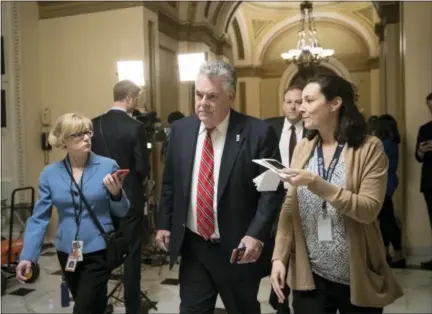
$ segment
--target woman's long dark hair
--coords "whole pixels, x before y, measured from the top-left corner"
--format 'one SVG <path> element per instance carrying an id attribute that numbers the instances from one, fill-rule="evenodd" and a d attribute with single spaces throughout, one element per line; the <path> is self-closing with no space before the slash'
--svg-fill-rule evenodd
<path id="1" fill-rule="evenodd" d="M 365 119 L 357 107 L 355 101 L 355 93 L 351 83 L 339 76 L 333 75 L 320 75 L 310 79 L 307 83 L 315 83 L 319 85 L 322 93 L 328 102 L 332 101 L 337 97 L 342 98 L 342 104 L 339 111 L 339 123 L 335 133 L 335 138 L 338 142 L 346 143 L 348 147 L 359 148 L 365 140 L 366 136 L 366 123 Z M 318 135 L 318 130 L 309 130 L 307 136 L 310 141 L 312 139 Z"/>
<path id="2" fill-rule="evenodd" d="M 367 121 L 367 134 L 371 135 L 375 135 L 374 134 L 376 130 L 379 119 L 379 117 L 375 115 L 371 115 Z"/>
<path id="3" fill-rule="evenodd" d="M 400 143 L 401 139 L 400 138 L 400 134 L 398 129 L 397 122 L 394 118 L 394 117 L 388 114 L 384 114 L 379 117 L 378 120 L 375 131 L 375 136 L 376 136 L 382 140 L 386 140 L 387 139 L 392 141 L 396 143 Z"/>

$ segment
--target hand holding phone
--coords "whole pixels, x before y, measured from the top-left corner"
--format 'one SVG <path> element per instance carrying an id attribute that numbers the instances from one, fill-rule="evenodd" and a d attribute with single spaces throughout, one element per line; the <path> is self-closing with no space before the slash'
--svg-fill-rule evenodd
<path id="1" fill-rule="evenodd" d="M 112 176 L 116 176 L 120 181 L 125 178 L 128 173 L 129 175 L 130 170 L 128 169 L 119 169 L 113 173 L 112 172 Z"/>
<path id="2" fill-rule="evenodd" d="M 242 258 L 246 250 L 246 247 L 241 247 L 233 250 L 231 256 L 230 260 L 231 264 L 238 263 Z"/>

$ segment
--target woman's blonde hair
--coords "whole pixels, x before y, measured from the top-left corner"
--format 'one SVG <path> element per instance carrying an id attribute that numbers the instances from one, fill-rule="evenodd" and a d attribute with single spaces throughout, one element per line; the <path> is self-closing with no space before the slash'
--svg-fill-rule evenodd
<path id="1" fill-rule="evenodd" d="M 49 134 L 48 141 L 50 145 L 57 147 L 63 146 L 63 142 L 66 137 L 72 134 L 89 130 L 93 129 L 92 123 L 90 119 L 84 116 L 74 113 L 66 113 L 58 118 Z"/>

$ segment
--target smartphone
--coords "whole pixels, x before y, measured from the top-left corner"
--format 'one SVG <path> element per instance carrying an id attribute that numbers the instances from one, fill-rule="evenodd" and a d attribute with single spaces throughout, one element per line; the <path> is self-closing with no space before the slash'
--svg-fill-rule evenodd
<path id="1" fill-rule="evenodd" d="M 230 260 L 231 264 L 233 264 L 239 262 L 242 258 L 246 250 L 246 247 L 241 247 L 233 250 L 231 256 Z"/>
<path id="2" fill-rule="evenodd" d="M 130 171 L 129 169 L 119 169 L 113 173 L 112 172 L 112 176 L 116 176 L 120 179 L 124 178 Z"/>
<path id="3" fill-rule="evenodd" d="M 264 159 L 265 163 L 266 162 L 278 170 L 282 170 L 283 169 L 287 167 L 283 165 L 283 164 L 278 161 L 274 159 Z"/>

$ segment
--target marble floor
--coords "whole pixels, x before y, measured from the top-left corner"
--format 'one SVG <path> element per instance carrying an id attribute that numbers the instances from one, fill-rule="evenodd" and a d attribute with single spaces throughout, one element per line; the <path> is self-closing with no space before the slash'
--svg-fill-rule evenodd
<path id="1" fill-rule="evenodd" d="M 8 286 L 6 293 L 1 299 L 1 313 L 72 313 L 72 304 L 66 308 L 60 307 L 60 289 L 61 277 L 59 273 L 59 268 L 54 249 L 47 249 L 40 258 L 41 272 L 40 278 L 35 283 L 23 285 L 10 278 Z M 394 303 L 385 308 L 385 313 L 432 313 L 432 271 L 408 269 L 394 271 L 405 292 L 405 296 Z M 177 279 L 177 266 L 170 272 L 167 266 L 159 267 L 143 265 L 142 287 L 150 299 L 157 302 L 158 311 L 150 309 L 149 313 L 178 313 L 179 301 L 178 286 L 176 280 L 170 284 L 161 284 L 165 279 Z M 274 313 L 268 303 L 270 284 L 268 279 L 264 279 L 261 284 L 258 298 L 261 303 L 262 313 Z M 114 313 L 125 313 L 123 304 L 114 304 Z M 24 296 L 13 295 L 20 288 L 23 293 L 29 293 Z M 218 299 L 217 307 L 223 309 L 223 303 Z M 111 290 L 115 282 L 110 282 Z"/>

